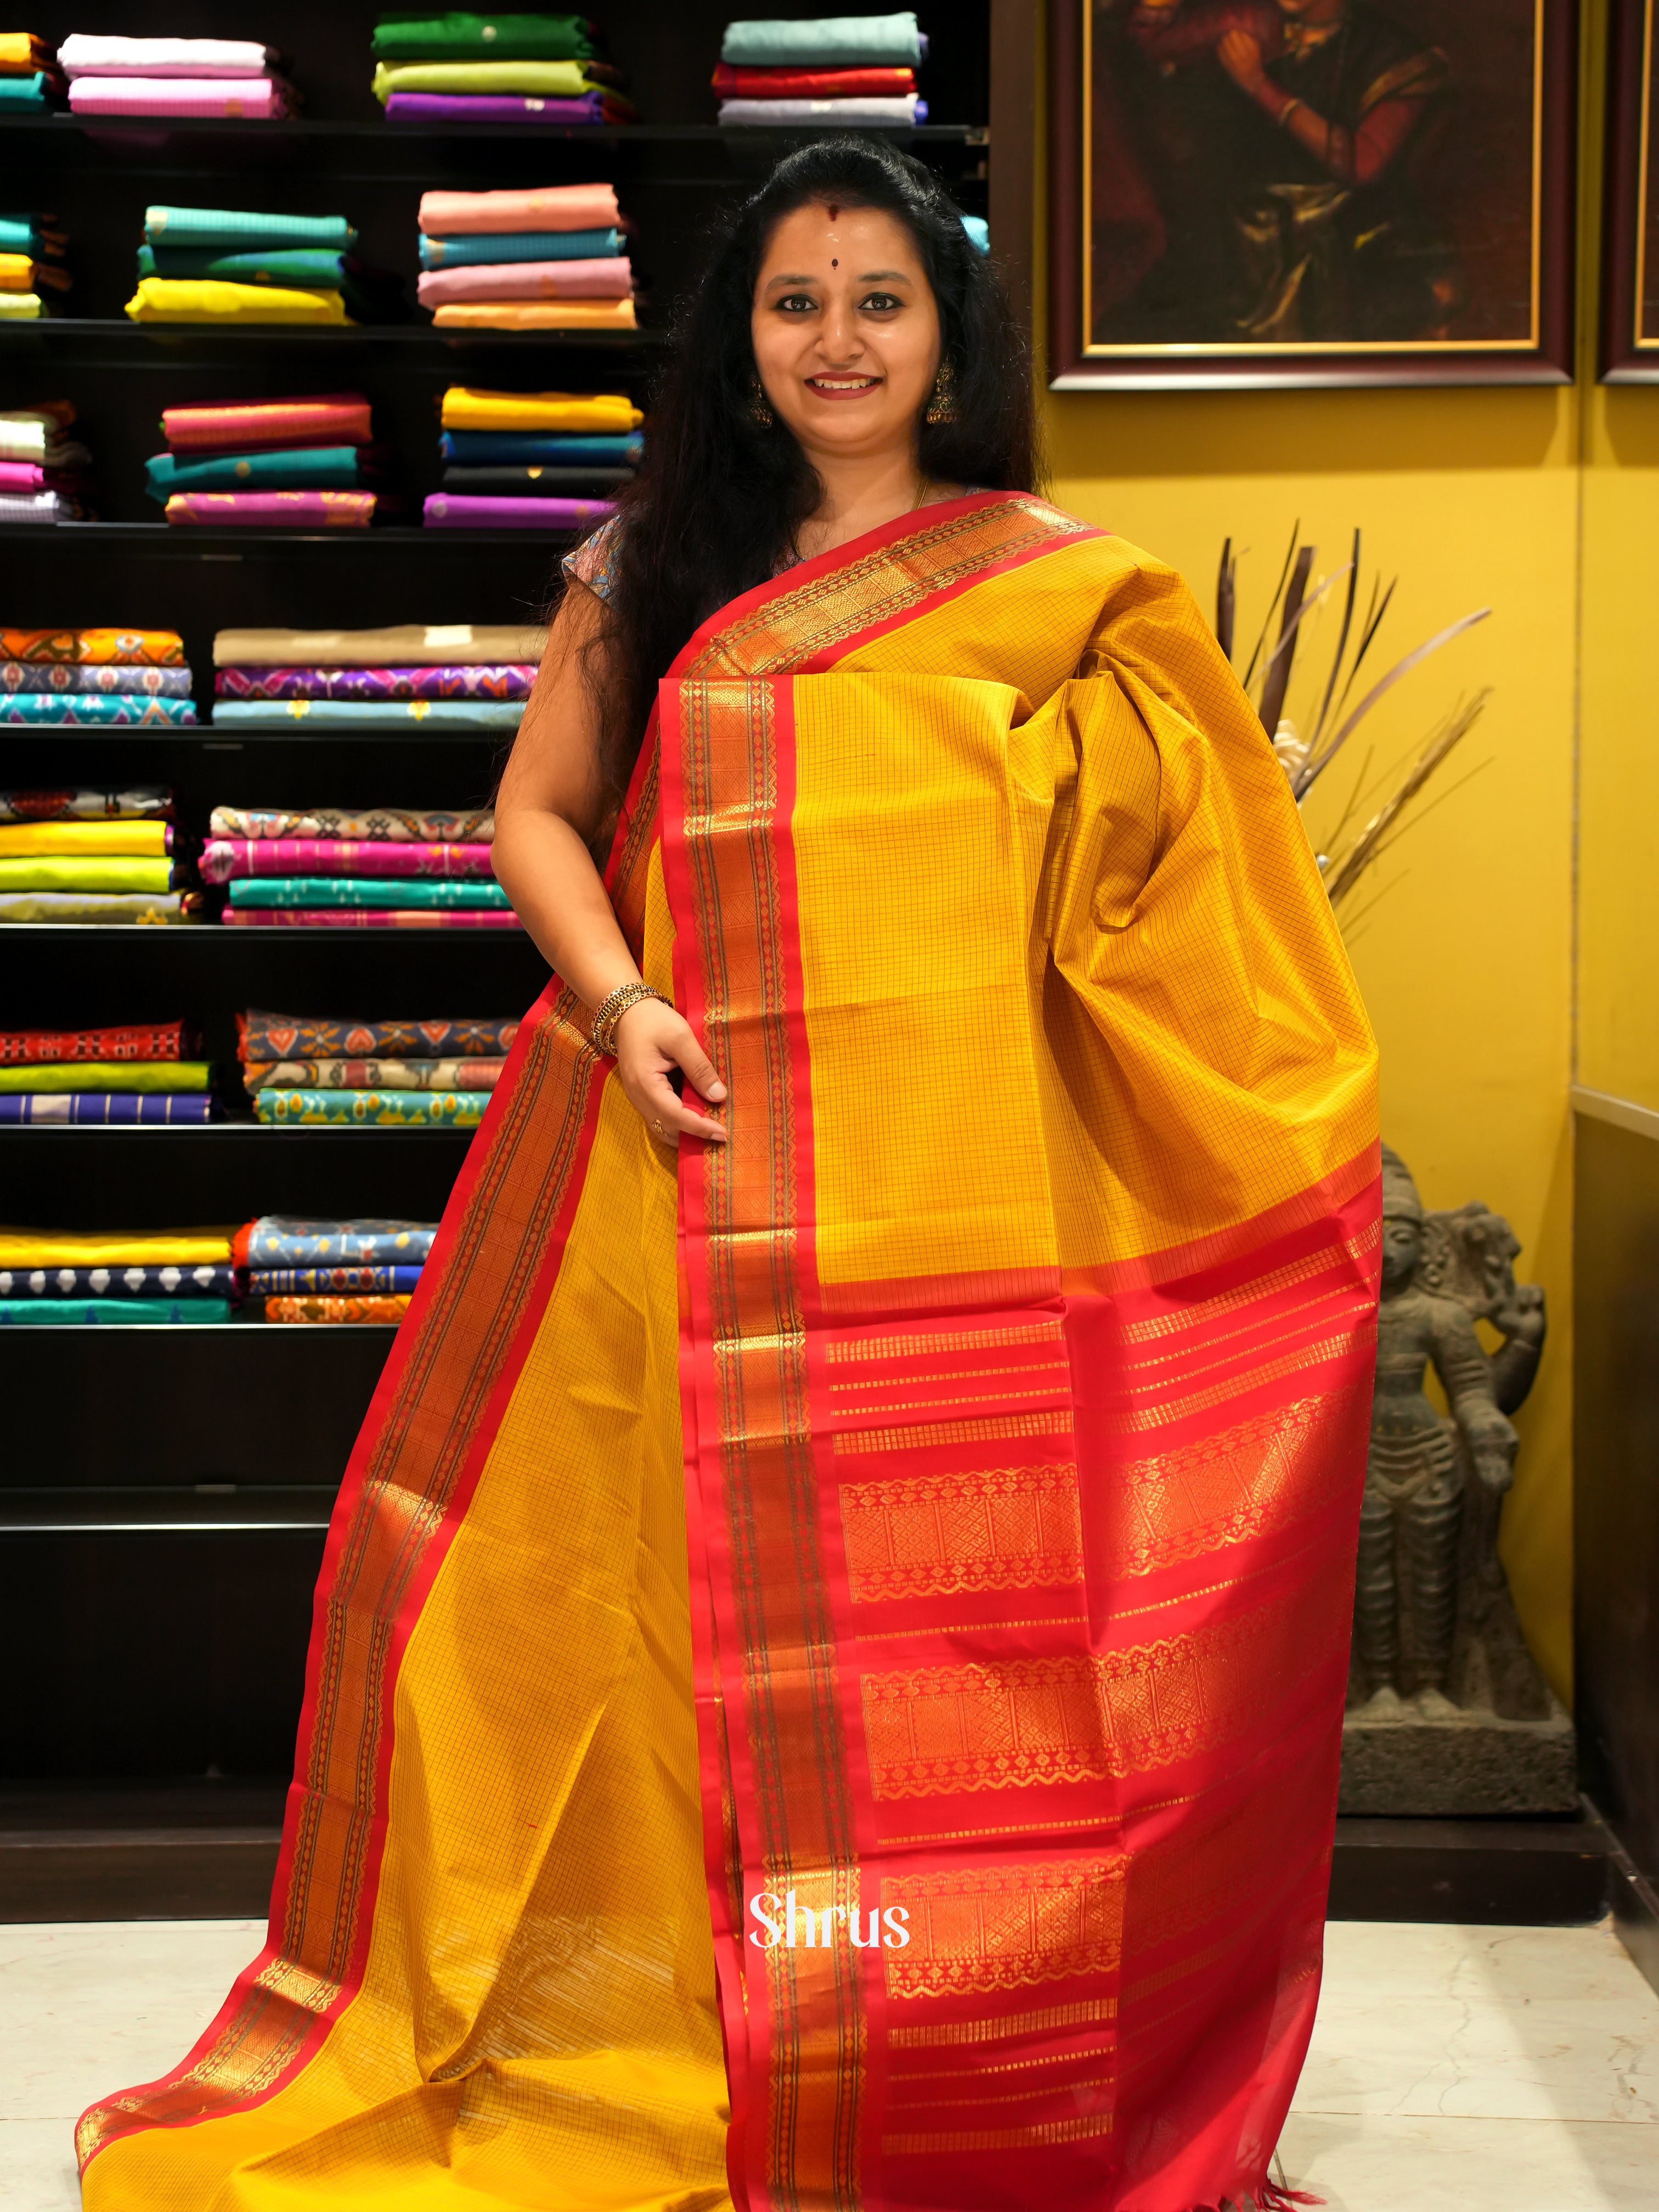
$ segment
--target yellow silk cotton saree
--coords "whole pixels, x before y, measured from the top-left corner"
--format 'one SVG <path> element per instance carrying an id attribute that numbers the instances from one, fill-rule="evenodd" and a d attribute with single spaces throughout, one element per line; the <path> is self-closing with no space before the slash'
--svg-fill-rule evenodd
<path id="1" fill-rule="evenodd" d="M 521 1029 L 353 1455 L 328 1538 L 268 1943 L 177 2072 L 93 2107 L 78 2130 L 88 2212 L 446 2212 L 501 2206 L 647 2212 L 1046 2205 L 1149 2212 L 1279 2198 L 1266 2172 L 1310 2031 L 1318 1982 L 1368 1410 L 1380 1236 L 1373 1048 L 1325 897 L 1273 752 L 1177 578 L 1035 498 L 990 494 L 932 507 L 787 573 L 711 617 L 665 678 L 607 878 L 645 975 L 684 1010 L 729 1085 L 727 1147 L 655 1143 L 587 1041 L 586 1010 L 555 980 Z"/>

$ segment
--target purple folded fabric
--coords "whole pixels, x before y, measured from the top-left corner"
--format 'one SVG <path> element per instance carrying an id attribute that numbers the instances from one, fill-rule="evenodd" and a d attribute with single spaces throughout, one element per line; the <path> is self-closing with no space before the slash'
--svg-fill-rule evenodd
<path id="1" fill-rule="evenodd" d="M 367 527 L 375 512 L 376 495 L 365 492 L 316 490 L 216 493 L 173 493 L 166 500 L 166 519 L 170 525 L 215 524 L 219 525 Z"/>
<path id="2" fill-rule="evenodd" d="M 517 527 L 562 532 L 580 530 L 609 518 L 615 511 L 614 502 L 567 498 L 494 496 L 438 493 L 427 496 L 422 510 L 425 526 L 453 526 Z"/>
<path id="3" fill-rule="evenodd" d="M 493 263 L 466 265 L 422 274 L 416 285 L 420 304 L 434 308 L 447 303 L 483 301 L 522 301 L 547 298 L 625 298 L 633 291 L 632 264 L 626 255 L 524 263 Z"/>
<path id="4" fill-rule="evenodd" d="M 385 112 L 389 118 L 422 121 L 513 122 L 539 122 L 550 125 L 599 124 L 604 120 L 604 95 L 598 93 L 571 98 L 542 98 L 517 95 L 477 94 L 447 94 L 394 91 L 388 95 Z"/>
<path id="5" fill-rule="evenodd" d="M 355 702 L 471 699 L 511 702 L 528 699 L 538 672 L 534 663 L 459 666 L 336 667 L 223 667 L 215 672 L 215 696 L 222 699 L 252 701 L 319 699 Z M 7 688 L 8 670 L 17 664 L 0 663 L 0 689 Z M 190 690 L 188 671 L 183 671 L 181 690 Z M 44 684 L 37 688 L 76 688 Z"/>
<path id="6" fill-rule="evenodd" d="M 286 908 L 226 908 L 222 919 L 225 923 L 240 927 L 455 928 L 522 929 L 523 924 L 511 909 Z"/>
<path id="7" fill-rule="evenodd" d="M 272 839 L 210 839 L 200 859 L 203 879 L 215 884 L 256 876 L 332 875 L 398 878 L 491 878 L 491 847 L 485 843 L 424 843 L 283 837 Z"/>

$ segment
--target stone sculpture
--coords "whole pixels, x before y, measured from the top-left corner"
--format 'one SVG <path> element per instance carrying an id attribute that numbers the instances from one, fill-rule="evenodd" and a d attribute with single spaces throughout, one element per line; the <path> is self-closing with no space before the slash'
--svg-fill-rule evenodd
<path id="1" fill-rule="evenodd" d="M 1382 1280 L 1370 1445 L 1361 1519 L 1351 1690 L 1345 1729 L 1340 1808 L 1345 1812 L 1431 1814 L 1569 1811 L 1577 1804 L 1572 1728 L 1530 1659 L 1497 1552 L 1500 1500 L 1512 1480 L 1517 1439 L 1508 1417 L 1526 1398 L 1541 1353 L 1547 1322 L 1541 1290 L 1516 1284 L 1512 1265 L 1520 1248 L 1507 1222 L 1476 1202 L 1453 1212 L 1425 1212 L 1405 1163 L 1384 1146 Z M 1424 1390 L 1429 1368 L 1438 1376 L 1450 1413 L 1439 1415 Z M 1504 1342 L 1489 1355 L 1476 1332 L 1477 1319 L 1491 1323 Z"/>

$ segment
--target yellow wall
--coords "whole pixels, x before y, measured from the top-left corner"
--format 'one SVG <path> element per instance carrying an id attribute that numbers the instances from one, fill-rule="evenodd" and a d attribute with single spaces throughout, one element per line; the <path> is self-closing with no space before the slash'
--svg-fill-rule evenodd
<path id="1" fill-rule="evenodd" d="M 1294 521 L 1319 545 L 1314 577 L 1344 561 L 1355 524 L 1364 530 L 1365 566 L 1400 578 L 1379 669 L 1466 610 L 1489 604 L 1493 616 L 1403 683 L 1372 721 L 1378 766 L 1412 750 L 1456 697 L 1491 683 L 1496 696 L 1438 788 L 1486 763 L 1426 817 L 1348 909 L 1381 891 L 1372 912 L 1349 925 L 1355 967 L 1382 1048 L 1384 1134 L 1408 1162 L 1431 1207 L 1480 1199 L 1510 1218 L 1524 1248 L 1517 1272 L 1546 1285 L 1552 1329 L 1538 1383 L 1518 1419 L 1522 1447 L 1504 1524 L 1503 1554 L 1533 1648 L 1564 1697 L 1571 1686 L 1571 1114 L 1575 1000 L 1575 823 L 1581 683 L 1583 704 L 1582 1081 L 1659 1108 L 1659 762 L 1643 645 L 1659 602 L 1659 392 L 1598 392 L 1583 369 L 1577 388 L 1046 396 L 1054 497 L 1176 564 L 1210 611 L 1222 538 L 1246 546 L 1238 636 L 1254 638 Z M 1599 171 L 1598 91 L 1587 80 L 1583 199 L 1590 219 Z M 1591 64 L 1599 57 L 1607 0 L 1589 0 Z M 1039 183 L 1038 328 L 1042 328 L 1042 192 Z M 1345 771 L 1332 769 L 1328 799 L 1346 798 Z"/>

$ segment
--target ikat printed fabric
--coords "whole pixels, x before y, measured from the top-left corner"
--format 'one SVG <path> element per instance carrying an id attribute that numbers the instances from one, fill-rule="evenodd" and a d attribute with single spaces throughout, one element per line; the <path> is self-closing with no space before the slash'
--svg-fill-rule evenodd
<path id="1" fill-rule="evenodd" d="M 417 843 L 488 844 L 493 839 L 494 818 L 491 808 L 453 811 L 387 807 L 361 811 L 326 808 L 293 811 L 218 806 L 212 811 L 209 826 L 212 837 L 269 840 L 309 838 Z"/>
<path id="2" fill-rule="evenodd" d="M 187 1031 L 182 1019 L 161 1024 L 120 1025 L 72 1030 L 30 1030 L 0 1031 L 0 1067 L 52 1064 L 177 1061 L 184 1058 Z"/>
<path id="3" fill-rule="evenodd" d="M 527 699 L 537 672 L 534 664 L 452 667 L 316 668 L 221 668 L 215 672 L 215 691 L 216 698 L 248 700 L 328 699 L 357 702 L 469 699 L 514 702 Z"/>
<path id="4" fill-rule="evenodd" d="M 478 1127 L 490 1102 L 491 1092 L 355 1089 L 309 1089 L 269 1087 L 259 1090 L 255 1101 L 256 1118 L 264 1125 L 349 1125 L 371 1127 Z"/>
<path id="5" fill-rule="evenodd" d="M 368 1264 L 255 1269 L 248 1276 L 248 1293 L 256 1296 L 409 1295 L 418 1286 L 422 1270 L 419 1263 L 406 1264 Z"/>
<path id="6" fill-rule="evenodd" d="M 459 1018 L 415 1022 L 394 1020 L 325 1020 L 252 1009 L 238 1017 L 240 1054 L 246 1063 L 276 1062 L 295 1059 L 387 1059 L 438 1061 L 452 1059 L 505 1060 L 520 1028 L 519 1017 Z"/>
<path id="7" fill-rule="evenodd" d="M 258 1218 L 235 1232 L 234 1249 L 238 1263 L 255 1269 L 268 1266 L 416 1265 L 426 1260 L 438 1224 L 373 1218 L 334 1221 L 270 1215 Z M 4 1239 L 0 1237 L 0 1257 L 3 1257 Z"/>
<path id="8" fill-rule="evenodd" d="M 236 1292 L 236 1275 L 228 1263 L 190 1266 L 149 1265 L 0 1268 L 0 1297 L 196 1297 L 232 1298 Z"/>

